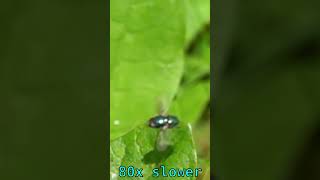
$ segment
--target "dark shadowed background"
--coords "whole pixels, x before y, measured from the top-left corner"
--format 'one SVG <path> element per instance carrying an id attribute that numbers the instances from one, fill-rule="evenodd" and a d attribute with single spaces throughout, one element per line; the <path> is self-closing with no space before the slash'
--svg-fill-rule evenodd
<path id="1" fill-rule="evenodd" d="M 0 99 L 1 103 L 0 110 L 0 179 L 6 180 L 21 179 L 41 180 L 76 179 L 106 179 L 107 171 L 107 153 L 108 90 L 107 86 L 108 80 L 108 54 L 107 1 L 71 1 L 31 0 L 29 1 L 9 1 L 1 2 L 0 9 L 1 16 L 0 45 Z"/>
<path id="2" fill-rule="evenodd" d="M 213 21 L 214 25 L 214 34 L 213 43 L 215 48 L 214 60 L 216 81 L 215 82 L 215 99 L 213 131 L 213 145 L 212 152 L 214 168 L 217 179 L 228 180 L 293 180 L 297 179 L 310 180 L 320 180 L 320 141 L 319 137 L 320 119 L 320 98 L 319 94 L 320 88 L 320 39 L 319 2 L 314 0 L 310 1 L 251 1 L 241 2 L 236 0 L 214 1 Z"/>

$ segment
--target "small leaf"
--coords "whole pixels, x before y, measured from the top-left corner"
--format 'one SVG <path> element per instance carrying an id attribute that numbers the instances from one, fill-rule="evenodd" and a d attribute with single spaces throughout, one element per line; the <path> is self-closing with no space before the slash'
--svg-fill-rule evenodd
<path id="1" fill-rule="evenodd" d="M 186 126 L 182 123 L 179 127 L 167 130 L 170 138 L 171 144 L 163 153 L 156 150 L 156 146 L 159 130 L 145 126 L 139 126 L 132 131 L 125 135 L 112 141 L 110 146 L 111 156 L 110 175 L 116 180 L 119 176 L 119 167 L 123 166 L 127 167 L 132 166 L 136 168 L 143 168 L 143 175 L 144 179 L 162 179 L 161 176 L 154 178 L 152 172 L 153 168 L 158 168 L 162 165 L 166 166 L 166 172 L 167 174 L 170 168 L 180 169 L 185 168 L 196 168 L 197 164 L 197 158 L 191 131 L 191 125 Z M 194 177 L 185 177 L 182 179 L 194 179 Z M 129 177 L 120 179 L 130 179 Z M 161 171 L 158 172 L 162 175 Z"/>
<path id="2" fill-rule="evenodd" d="M 200 79 L 207 75 L 209 76 L 210 72 L 210 31 L 206 31 L 200 35 L 198 39 L 195 40 L 194 45 L 194 46 L 186 56 L 185 61 L 185 70 L 183 80 L 184 78 L 184 83 L 189 83 Z"/>
<path id="3" fill-rule="evenodd" d="M 210 81 L 203 81 L 205 82 L 200 82 L 187 85 L 183 87 L 182 88 L 174 101 L 171 106 L 170 112 L 177 115 L 182 121 L 187 122 L 193 123 L 199 119 L 204 110 L 207 106 L 209 102 L 210 96 Z"/>
<path id="4" fill-rule="evenodd" d="M 206 31 L 196 40 L 195 45 L 191 52 L 187 54 L 185 61 L 185 69 L 183 78 L 183 82 L 178 92 L 174 101 L 171 105 L 170 109 L 170 113 L 176 114 L 183 121 L 192 123 L 199 119 L 201 115 L 207 106 L 209 102 L 210 98 L 210 79 L 205 77 L 209 77 L 210 73 L 210 35 L 208 31 Z"/>

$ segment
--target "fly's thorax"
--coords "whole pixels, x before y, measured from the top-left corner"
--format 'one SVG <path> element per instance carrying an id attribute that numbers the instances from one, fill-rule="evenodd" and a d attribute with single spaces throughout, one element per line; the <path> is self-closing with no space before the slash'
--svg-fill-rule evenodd
<path id="1" fill-rule="evenodd" d="M 149 122 L 149 126 L 153 128 L 159 128 L 164 127 L 167 123 L 168 120 L 166 116 L 161 115 L 157 115 L 159 116 L 156 116 L 150 119 Z"/>

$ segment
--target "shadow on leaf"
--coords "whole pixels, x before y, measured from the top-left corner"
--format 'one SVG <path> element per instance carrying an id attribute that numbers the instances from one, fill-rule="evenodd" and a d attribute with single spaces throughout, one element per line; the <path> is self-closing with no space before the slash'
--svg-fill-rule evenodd
<path id="1" fill-rule="evenodd" d="M 165 151 L 161 151 L 161 152 L 156 149 L 156 148 L 152 151 L 151 151 L 148 153 L 144 155 L 143 162 L 146 164 L 155 164 L 153 163 L 157 164 L 166 160 L 173 152 L 173 146 L 169 146 Z"/>

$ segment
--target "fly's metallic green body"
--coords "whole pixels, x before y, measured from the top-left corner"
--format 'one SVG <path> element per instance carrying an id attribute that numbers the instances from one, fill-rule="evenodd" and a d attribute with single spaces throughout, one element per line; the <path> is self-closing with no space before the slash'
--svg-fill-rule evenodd
<path id="1" fill-rule="evenodd" d="M 159 128 L 164 129 L 172 128 L 176 127 L 179 123 L 179 121 L 177 117 L 175 116 L 167 115 L 159 115 L 154 117 L 149 120 L 149 127 L 155 128 Z"/>
<path id="2" fill-rule="evenodd" d="M 162 152 L 166 150 L 170 145 L 171 144 L 169 135 L 167 130 L 175 127 L 179 124 L 179 120 L 176 116 L 168 115 L 167 114 L 168 106 L 165 106 L 166 103 L 164 103 L 163 99 L 159 98 L 158 111 L 159 115 L 156 116 L 149 119 L 148 124 L 148 126 L 152 128 L 156 128 L 160 129 L 157 139 L 156 144 L 156 149 L 160 152 Z"/>

